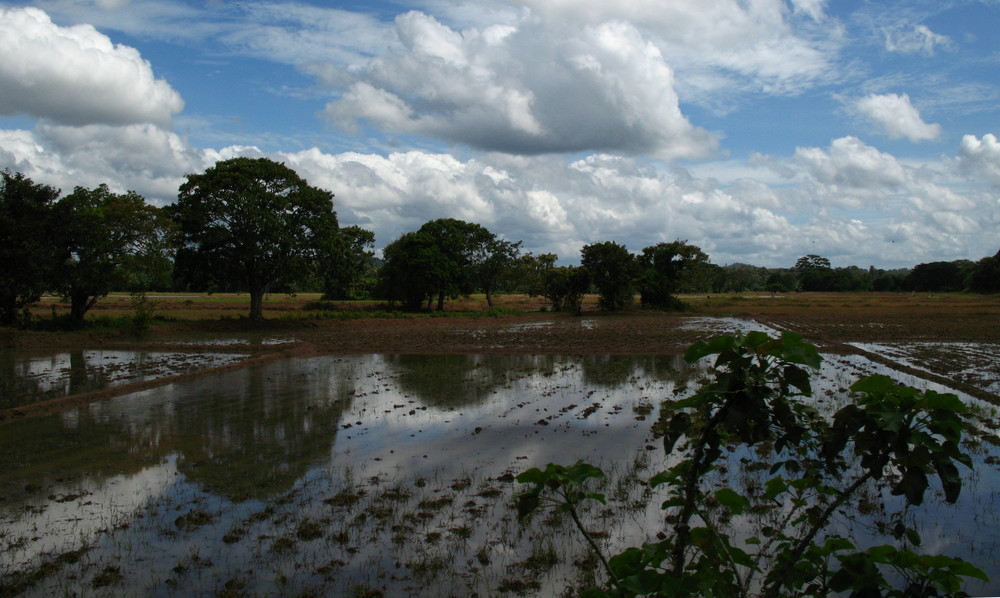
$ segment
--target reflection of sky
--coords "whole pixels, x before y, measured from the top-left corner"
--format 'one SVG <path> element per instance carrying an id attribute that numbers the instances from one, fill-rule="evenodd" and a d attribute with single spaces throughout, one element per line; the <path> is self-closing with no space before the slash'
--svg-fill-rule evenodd
<path id="1" fill-rule="evenodd" d="M 579 459 L 616 461 L 625 460 L 643 441 L 654 413 L 644 422 L 636 421 L 633 407 L 651 400 L 641 381 L 609 389 L 581 387 L 582 369 L 574 359 L 558 362 L 553 371 L 523 377 L 495 390 L 482 402 L 444 411 L 428 406 L 396 389 L 358 387 L 358 393 L 368 393 L 356 401 L 341 420 L 352 426 L 339 434 L 330 462 L 335 467 L 348 463 L 370 475 L 369 470 L 382 472 L 444 470 L 446 475 L 457 475 L 463 470 L 474 470 L 494 476 L 517 464 L 554 462 L 571 463 Z M 583 410 L 598 402 L 600 407 L 584 419 Z M 656 392 L 667 396 L 672 389 L 672 382 L 662 388 Z"/>
<path id="2" fill-rule="evenodd" d="M 657 412 L 637 420 L 636 405 L 657 403 L 687 385 L 692 372 L 678 372 L 678 381 L 644 368 L 642 358 L 628 358 L 632 369 L 606 387 L 586 381 L 601 361 L 565 357 L 483 356 L 468 359 L 470 366 L 505 364 L 512 377 L 465 376 L 477 388 L 466 397 L 421 396 L 403 378 L 414 375 L 403 360 L 377 355 L 299 358 L 215 375 L 127 395 L 54 416 L 66 434 L 104 425 L 107 446 L 94 448 L 86 459 L 54 454 L 52 462 L 35 463 L 15 481 L 44 488 L 33 495 L 0 486 L 8 498 L 0 511 L 6 536 L 0 550 L 21 536 L 31 540 L 0 554 L 3 563 L 20 564 L 44 553 L 56 554 L 88 543 L 94 546 L 87 558 L 99 563 L 125 552 L 121 567 L 140 570 L 154 583 L 173 577 L 172 569 L 194 553 L 210 557 L 215 566 L 197 574 L 224 581 L 253 567 L 273 538 L 294 532 L 294 516 L 328 516 L 332 511 L 321 501 L 336 492 L 342 479 L 379 479 L 402 483 L 419 478 L 434 480 L 424 496 L 467 474 L 484 484 L 506 472 L 518 472 L 550 462 L 570 464 L 579 459 L 622 470 L 640 454 L 652 459 L 652 472 L 664 466 L 660 443 L 649 439 L 649 427 Z M 288 524 L 279 517 L 255 525 L 247 540 L 225 545 L 220 539 L 239 522 L 265 506 L 259 499 L 236 502 L 211 494 L 192 473 L 192 453 L 223 450 L 239 440 L 240 417 L 251 422 L 256 436 L 291 441 L 313 433 L 320 440 L 316 452 L 309 452 L 286 496 L 297 497 L 286 509 Z M 982 464 L 969 479 L 958 509 L 929 504 L 921 521 L 928 550 L 940 545 L 992 572 L 1000 573 L 993 502 L 1000 485 L 996 469 Z M 887 373 L 914 385 L 946 390 L 855 356 L 828 356 L 814 382 L 818 405 L 836 407 L 846 387 L 864 374 Z M 357 543 L 362 550 L 346 569 L 360 575 L 373 563 L 392 568 L 393 550 L 384 538 Z M 623 525 L 621 542 L 636 542 L 663 518 L 654 499 L 650 510 L 633 514 Z M 194 507 L 212 513 L 212 522 L 200 528 L 177 533 L 176 519 Z M 145 451 L 156 457 L 134 472 L 117 471 L 114 459 Z M 509 486 L 488 517 L 471 523 L 489 528 L 501 525 L 491 517 L 509 516 Z M 311 562 L 329 559 L 329 545 L 295 556 Z M 82 495 L 62 503 L 43 498 L 64 496 Z M 523 557 L 513 545 L 506 561 Z M 323 412 L 331 404 L 343 405 L 343 411 Z M 433 384 L 415 387 L 433 395 Z M 24 511 L 27 505 L 45 508 L 40 512 Z M 66 463 L 79 463 L 80 470 L 68 470 Z M 455 522 L 468 519 L 456 509 Z"/>
<path id="3" fill-rule="evenodd" d="M 55 500 L 47 500 L 45 495 L 28 500 L 28 504 L 43 509 L 26 508 L 24 504 L 9 503 L 0 508 L 0 522 L 8 540 L 25 539 L 16 549 L 3 552 L 3 559 L 7 566 L 19 567 L 47 554 L 56 555 L 80 548 L 95 541 L 100 534 L 109 528 L 130 522 L 142 506 L 168 489 L 177 479 L 176 459 L 172 457 L 159 464 L 144 469 L 136 474 L 115 476 L 95 485 L 85 479 L 44 489 L 46 494 Z"/>
<path id="4" fill-rule="evenodd" d="M 21 387 L 25 396 L 18 403 L 23 404 L 34 398 L 45 396 L 64 396 L 71 393 L 99 390 L 106 387 L 142 381 L 210 367 L 218 366 L 244 359 L 245 355 L 233 354 L 221 354 L 129 351 L 125 350 L 85 350 L 74 354 L 63 352 L 45 356 L 23 357 L 3 356 L 11 363 L 9 387 Z M 5 397 L 6 402 L 14 403 L 14 397 Z"/>

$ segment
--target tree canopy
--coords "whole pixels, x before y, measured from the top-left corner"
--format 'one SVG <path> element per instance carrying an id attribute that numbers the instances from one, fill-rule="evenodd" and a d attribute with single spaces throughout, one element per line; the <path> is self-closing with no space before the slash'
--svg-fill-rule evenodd
<path id="1" fill-rule="evenodd" d="M 167 228 L 157 208 L 147 204 L 143 197 L 132 191 L 121 194 L 114 193 L 104 184 L 92 189 L 78 187 L 54 207 L 56 245 L 61 254 L 53 285 L 71 303 L 70 318 L 78 324 L 98 299 L 105 296 L 118 285 L 124 285 L 122 266 L 131 260 L 134 265 L 146 256 L 151 260 L 169 250 L 166 238 Z"/>
<path id="2" fill-rule="evenodd" d="M 202 174 L 190 174 L 180 188 L 177 202 L 171 210 L 181 232 L 175 268 L 179 277 L 186 282 L 206 288 L 218 285 L 248 291 L 251 299 L 250 318 L 262 318 L 263 296 L 281 286 L 288 287 L 303 279 L 316 269 L 323 249 L 329 247 L 338 228 L 331 192 L 311 186 L 294 171 L 283 164 L 264 158 L 254 159 L 242 157 L 219 162 Z"/>
<path id="3" fill-rule="evenodd" d="M 481 225 L 450 218 L 428 221 L 418 231 L 405 234 L 385 248 L 383 266 L 379 288 L 381 296 L 392 301 L 401 301 L 410 309 L 418 307 L 426 300 L 437 299 L 437 310 L 443 310 L 445 299 L 467 295 L 478 290 L 486 292 L 488 302 L 492 302 L 492 295 L 504 273 L 516 264 L 519 243 L 512 243 L 501 239 Z"/>
<path id="4" fill-rule="evenodd" d="M 558 266 L 549 268 L 544 274 L 544 278 L 542 295 L 551 301 L 553 311 L 568 311 L 576 315 L 580 315 L 582 308 L 582 300 L 590 285 L 590 274 L 586 267 L 580 266 Z"/>
<path id="5" fill-rule="evenodd" d="M 1000 250 L 995 256 L 984 258 L 976 263 L 971 272 L 969 278 L 969 286 L 971 291 L 983 293 L 995 293 L 1000 292 Z"/>
<path id="6" fill-rule="evenodd" d="M 921 292 L 948 292 L 961 291 L 965 286 L 965 275 L 971 264 L 967 262 L 959 261 L 951 262 L 937 261 L 939 262 L 922 263 L 914 267 L 904 282 L 906 289 Z"/>
<path id="7" fill-rule="evenodd" d="M 374 254 L 371 250 L 375 242 L 374 232 L 355 226 L 340 228 L 333 237 L 322 262 L 323 290 L 323 299 L 336 300 L 356 299 L 362 297 L 366 289 L 365 279 L 370 276 L 374 266 Z"/>
<path id="8" fill-rule="evenodd" d="M 398 239 L 386 246 L 383 252 L 384 263 L 379 276 L 378 295 L 391 301 L 401 301 L 406 309 L 417 309 L 440 288 L 442 282 L 448 275 L 448 265 L 435 239 L 427 233 L 411 232 L 403 235 Z"/>
<path id="9" fill-rule="evenodd" d="M 684 241 L 676 240 L 669 243 L 660 243 L 643 249 L 642 254 L 638 256 L 638 263 L 641 269 L 639 283 L 641 302 L 644 307 L 653 307 L 661 309 L 676 309 L 682 306 L 680 302 L 675 296 L 685 275 L 696 273 L 698 267 L 708 263 L 708 256 L 699 248 Z"/>
<path id="10" fill-rule="evenodd" d="M 581 251 L 582 265 L 589 271 L 592 282 L 600 295 L 599 304 L 601 309 L 612 311 L 625 309 L 632 305 L 635 288 L 635 281 L 637 270 L 635 258 L 624 246 L 611 241 L 607 241 L 583 246 Z"/>
<path id="11" fill-rule="evenodd" d="M 51 231 L 53 207 L 60 191 L 49 186 L 37 184 L 22 174 L 3 170 L 0 174 L 0 242 L 0 325 L 16 324 L 26 306 L 39 300 L 50 284 L 53 269 L 58 260 L 58 248 L 44 231 Z"/>

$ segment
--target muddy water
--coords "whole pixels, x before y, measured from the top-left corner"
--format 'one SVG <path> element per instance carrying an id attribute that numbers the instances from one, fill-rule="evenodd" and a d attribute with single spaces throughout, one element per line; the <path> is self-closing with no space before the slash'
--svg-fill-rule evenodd
<path id="1" fill-rule="evenodd" d="M 26 420 L 4 427 L 0 436 L 0 583 L 23 588 L 25 594 L 165 595 L 233 593 L 342 595 L 357 590 L 382 590 L 388 595 L 488 595 L 504 588 L 549 596 L 584 578 L 574 562 L 587 554 L 577 534 L 564 521 L 537 519 L 526 528 L 515 522 L 509 500 L 516 489 L 511 475 L 549 462 L 570 463 L 582 458 L 605 467 L 611 474 L 603 489 L 614 509 L 592 508 L 587 519 L 609 550 L 640 542 L 659 526 L 658 499 L 635 481 L 663 468 L 664 455 L 649 430 L 659 400 L 688 394 L 698 386 L 705 370 L 688 366 L 675 356 L 364 356 L 300 358 L 222 373 L 123 396 L 52 416 Z M 1000 482 L 995 467 L 983 462 L 997 455 L 994 446 L 985 441 L 977 448 L 977 473 L 969 476 L 959 509 L 930 505 L 921 514 L 927 548 L 970 559 L 996 576 L 1000 522 L 994 514 Z M 854 356 L 830 357 L 816 381 L 818 405 L 833 409 L 856 377 L 885 369 Z M 993 438 L 996 416 L 982 406 L 984 438 Z"/>
<path id="2" fill-rule="evenodd" d="M 184 577 L 173 571 L 196 549 L 216 556 L 198 583 L 218 588 L 232 577 L 244 578 L 245 549 L 265 550 L 282 526 L 254 520 L 254 540 L 228 544 L 222 538 L 254 512 L 281 505 L 323 521 L 335 513 L 322 502 L 351 480 L 361 480 L 371 495 L 383 484 L 406 483 L 416 498 L 449 489 L 453 479 L 468 479 L 465 504 L 507 472 L 528 464 L 580 459 L 627 461 L 649 433 L 646 412 L 656 398 L 686 387 L 693 372 L 675 357 L 566 359 L 557 357 L 475 356 L 358 356 L 292 360 L 230 372 L 127 395 L 49 417 L 28 420 L 6 427 L 0 440 L 0 516 L 5 574 L 27 570 L 84 547 L 87 556 L 34 586 L 51 590 L 70 579 L 90 579 L 111 566 L 128 572 L 127 586 L 167 591 Z M 252 585 L 267 589 L 282 573 L 253 569 Z M 211 521 L 191 527 L 180 517 L 194 508 L 209 514 Z M 387 553 L 379 545 L 355 539 L 354 553 L 371 552 L 367 559 Z M 321 583 L 319 561 L 312 570 L 296 573 L 299 584 Z M 316 559 L 327 552 L 302 541 Z M 357 568 L 366 561 L 359 558 L 341 559 Z M 499 492 L 510 497 L 509 479 Z M 284 525 L 302 523 L 300 514 Z"/>
<path id="3" fill-rule="evenodd" d="M 194 371 L 237 361 L 246 357 L 233 353 L 200 353 L 132 351 L 124 350 L 76 350 L 66 352 L 26 354 L 0 351 L 0 410 L 22 406 L 42 400 L 95 391 L 114 386 Z"/>

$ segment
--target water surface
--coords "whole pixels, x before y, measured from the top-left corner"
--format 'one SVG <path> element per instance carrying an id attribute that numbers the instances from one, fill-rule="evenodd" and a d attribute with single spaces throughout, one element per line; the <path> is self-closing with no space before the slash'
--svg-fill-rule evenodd
<path id="1" fill-rule="evenodd" d="M 706 373 L 674 356 L 637 356 L 361 355 L 286 360 L 183 381 L 4 427 L 0 440 L 0 583 L 14 583 L 49 562 L 50 571 L 28 587 L 27 595 L 61 594 L 82 587 L 93 594 L 180 595 L 237 590 L 268 595 L 307 591 L 334 596 L 362 589 L 381 589 L 389 595 L 486 595 L 530 581 L 529 591 L 549 596 L 582 579 L 574 560 L 585 557 L 587 547 L 565 521 L 541 517 L 525 528 L 515 520 L 511 504 L 515 473 L 550 462 L 569 464 L 583 458 L 608 469 L 604 491 L 615 508 L 588 510 L 589 524 L 610 552 L 640 542 L 661 526 L 657 498 L 635 481 L 663 468 L 666 456 L 649 431 L 659 400 L 690 395 Z M 981 404 L 981 443 L 958 508 L 929 504 L 921 514 L 927 548 L 966 558 L 998 575 L 997 480 L 994 414 Z M 845 399 L 842 391 L 861 375 L 886 370 L 859 357 L 830 357 L 816 378 L 817 406 L 832 409 Z M 977 589 L 997 593 L 1000 585 Z"/>

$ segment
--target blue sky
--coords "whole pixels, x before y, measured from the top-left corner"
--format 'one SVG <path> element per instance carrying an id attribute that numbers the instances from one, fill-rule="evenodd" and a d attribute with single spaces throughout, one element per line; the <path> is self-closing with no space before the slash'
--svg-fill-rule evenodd
<path id="1" fill-rule="evenodd" d="M 821 0 L 521 0 L 313 3 L 138 0 L 52 0 L 0 5 L 0 165 L 63 189 L 107 183 L 117 190 L 134 189 L 159 206 L 172 202 L 184 177 L 234 155 L 267 156 L 292 166 L 312 184 L 332 190 L 341 224 L 371 228 L 380 247 L 433 218 L 452 217 L 479 223 L 534 252 L 555 252 L 563 263 L 576 263 L 583 244 L 613 239 L 636 252 L 656 242 L 684 239 L 703 248 L 715 262 L 788 267 L 802 254 L 823 254 L 836 266 L 906 267 L 931 260 L 978 259 L 1000 250 L 1000 12 L 998 1 L 825 2 Z"/>

